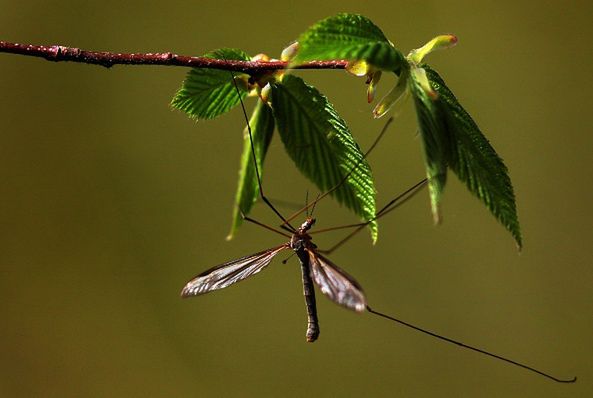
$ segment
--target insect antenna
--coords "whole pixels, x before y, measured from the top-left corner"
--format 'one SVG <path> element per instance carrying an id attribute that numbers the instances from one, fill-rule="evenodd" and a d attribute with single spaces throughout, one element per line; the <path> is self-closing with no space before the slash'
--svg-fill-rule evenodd
<path id="1" fill-rule="evenodd" d="M 291 236 L 286 233 L 276 229 L 256 220 L 247 216 L 241 211 L 240 212 L 241 216 L 244 221 L 250 222 L 257 225 L 276 233 L 281 235 L 285 237 L 291 238 Z"/>
<path id="2" fill-rule="evenodd" d="M 521 363 L 516 361 L 481 349 L 444 336 L 423 328 L 414 325 L 399 319 L 374 310 L 367 305 L 366 309 L 368 312 L 378 316 L 400 324 L 404 326 L 441 340 L 458 346 L 499 360 L 535 373 L 559 383 L 575 383 L 578 377 L 574 377 L 570 379 L 561 379 L 527 365 Z"/>
<path id="3" fill-rule="evenodd" d="M 316 198 L 311 208 L 311 210 L 309 216 L 312 217 L 317 203 L 319 200 L 321 193 L 319 193 Z"/>
<path id="4" fill-rule="evenodd" d="M 287 230 L 291 232 L 295 232 L 295 229 L 290 223 L 291 220 L 287 220 L 273 205 L 269 199 L 265 196 L 262 184 L 261 178 L 257 161 L 250 123 L 246 111 L 233 71 L 229 71 L 231 75 L 234 86 L 240 101 L 241 106 L 246 123 L 251 147 L 252 157 L 255 171 L 257 178 L 260 196 L 261 198 L 268 206 L 283 222 L 280 227 Z"/>

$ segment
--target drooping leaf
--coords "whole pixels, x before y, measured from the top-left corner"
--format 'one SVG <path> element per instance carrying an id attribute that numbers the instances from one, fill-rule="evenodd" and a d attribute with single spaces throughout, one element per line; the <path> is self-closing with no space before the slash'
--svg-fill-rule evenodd
<path id="1" fill-rule="evenodd" d="M 397 84 L 380 100 L 373 110 L 373 114 L 374 118 L 380 118 L 392 109 L 394 108 L 393 117 L 397 117 L 408 97 L 410 91 L 408 82 L 410 74 L 408 68 L 402 70 L 398 78 Z"/>
<path id="2" fill-rule="evenodd" d="M 437 72 L 426 65 L 423 65 L 430 83 L 439 96 L 439 101 L 443 108 L 446 119 L 446 125 L 450 138 L 450 147 L 449 165 L 458 178 L 466 184 L 467 188 L 485 204 L 490 211 L 513 236 L 520 249 L 522 245 L 522 238 L 516 208 L 514 191 L 507 169 L 502 160 L 495 151 L 472 118 L 461 105 Z"/>
<path id="3" fill-rule="evenodd" d="M 299 49 L 293 61 L 296 64 L 312 60 L 331 60 L 342 59 L 352 61 L 363 60 L 381 69 L 391 71 L 398 71 L 400 67 L 405 61 L 403 56 L 385 36 L 381 30 L 367 18 L 361 15 L 343 13 L 323 20 L 312 26 L 298 38 Z"/>
<path id="4" fill-rule="evenodd" d="M 193 119 L 212 119 L 230 110 L 240 102 L 239 98 L 229 72 L 224 70 L 200 68 L 192 68 L 188 73 L 184 82 L 172 100 L 171 106 L 184 112 Z M 204 57 L 231 60 L 250 60 L 249 56 L 241 50 L 235 49 L 218 49 L 204 55 Z M 241 74 L 235 74 L 242 99 L 247 95 L 247 89 L 245 84 L 241 84 L 240 78 L 247 75 Z"/>
<path id="5" fill-rule="evenodd" d="M 444 117 L 439 102 L 426 89 L 424 80 L 426 77 L 424 70 L 418 67 L 413 67 L 410 73 L 409 83 L 412 96 L 414 100 L 421 139 L 423 143 L 425 164 L 431 203 L 431 209 L 435 223 L 440 222 L 440 203 L 442 194 L 446 181 L 448 160 L 449 156 L 449 140 Z"/>
<path id="6" fill-rule="evenodd" d="M 249 121 L 252 133 L 253 147 L 253 151 L 247 127 L 244 132 L 244 138 L 243 150 L 240 163 L 238 187 L 236 193 L 235 206 L 233 211 L 231 229 L 227 239 L 228 240 L 232 239 L 237 229 L 242 223 L 241 212 L 248 215 L 259 194 L 259 189 L 257 176 L 255 168 L 254 155 L 258 170 L 261 178 L 264 160 L 274 131 L 274 119 L 272 111 L 269 106 L 261 101 L 258 101 L 256 106 Z"/>
<path id="7" fill-rule="evenodd" d="M 272 85 L 272 105 L 279 133 L 289 155 L 303 174 L 317 185 L 320 190 L 325 191 L 338 185 L 347 174 L 352 171 L 345 183 L 331 195 L 365 220 L 371 220 L 375 215 L 375 191 L 371 170 L 359 147 L 354 140 L 344 120 L 337 114 L 332 105 L 319 91 L 296 76 L 286 74 L 282 81 Z M 377 236 L 377 223 L 374 221 L 369 224 L 374 242 Z"/>

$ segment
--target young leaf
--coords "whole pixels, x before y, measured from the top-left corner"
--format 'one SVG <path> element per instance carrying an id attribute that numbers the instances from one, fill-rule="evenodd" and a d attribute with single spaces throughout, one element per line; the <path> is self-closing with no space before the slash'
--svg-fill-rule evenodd
<path id="1" fill-rule="evenodd" d="M 374 118 L 380 118 L 392 109 L 394 109 L 393 116 L 397 117 L 408 97 L 410 91 L 408 82 L 410 74 L 408 69 L 404 69 L 399 75 L 397 83 L 390 92 L 383 97 L 375 107 L 373 110 L 373 114 Z"/>
<path id="2" fill-rule="evenodd" d="M 194 68 L 189 71 L 183 84 L 172 99 L 171 106 L 184 112 L 193 119 L 212 119 L 228 111 L 238 104 L 240 100 L 228 71 L 202 68 Z M 249 56 L 243 51 L 236 49 L 218 49 L 204 55 L 205 58 L 214 58 L 232 60 L 250 60 Z M 247 95 L 247 89 L 245 85 L 238 81 L 242 99 Z M 236 79 L 240 79 L 244 74 L 236 74 Z"/>
<path id="3" fill-rule="evenodd" d="M 285 75 L 282 81 L 272 85 L 272 105 L 279 133 L 289 155 L 303 174 L 317 185 L 320 190 L 325 191 L 335 186 L 351 171 L 351 175 L 341 187 L 332 194 L 340 203 L 344 204 L 365 220 L 371 220 L 375 215 L 375 190 L 370 168 L 359 147 L 354 140 L 344 120 L 337 114 L 332 105 L 317 89 L 304 83 L 302 79 L 292 75 Z M 373 241 L 377 239 L 377 223 L 374 221 L 369 224 Z"/>
<path id="4" fill-rule="evenodd" d="M 442 194 L 446 181 L 447 168 L 449 153 L 448 133 L 446 127 L 443 115 L 437 99 L 436 100 L 430 95 L 430 91 L 426 89 L 424 80 L 426 77 L 424 70 L 418 67 L 413 67 L 410 73 L 410 88 L 415 104 L 420 134 L 422 139 L 424 150 L 424 155 L 432 212 L 435 223 L 440 222 L 440 203 Z"/>
<path id="5" fill-rule="evenodd" d="M 367 18 L 361 15 L 343 13 L 320 21 L 311 27 L 298 38 L 299 49 L 293 61 L 296 64 L 312 60 L 327 60 L 342 59 L 352 61 L 363 60 L 381 69 L 391 71 L 398 71 L 405 61 L 403 56 L 384 35 L 382 31 Z"/>
<path id="6" fill-rule="evenodd" d="M 450 136 L 450 147 L 449 165 L 461 181 L 465 183 L 469 190 L 480 199 L 513 236 L 520 249 L 522 245 L 522 238 L 516 208 L 514 192 L 506 166 L 482 133 L 475 122 L 457 100 L 438 73 L 426 65 L 422 65 L 432 86 L 438 94 L 439 101 L 443 110 L 447 129 Z"/>
<path id="7" fill-rule="evenodd" d="M 251 127 L 253 143 L 253 151 L 247 128 L 244 132 L 244 138 L 243 150 L 240 163 L 239 178 L 232 219 L 231 230 L 226 240 L 231 240 L 237 229 L 242 223 L 241 212 L 248 215 L 259 194 L 259 189 L 257 175 L 255 169 L 253 152 L 255 154 L 255 160 L 261 177 L 264 161 L 274 130 L 274 120 L 272 111 L 268 105 L 258 100 L 255 108 L 249 121 Z"/>

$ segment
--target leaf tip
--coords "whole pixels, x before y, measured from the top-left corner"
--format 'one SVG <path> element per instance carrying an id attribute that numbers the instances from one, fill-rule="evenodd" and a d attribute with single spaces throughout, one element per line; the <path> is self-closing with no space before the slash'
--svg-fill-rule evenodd
<path id="1" fill-rule="evenodd" d="M 299 45 L 298 41 L 293 41 L 290 45 L 283 49 L 282 53 L 281 54 L 281 60 L 284 61 L 290 61 L 294 59 L 297 54 L 299 49 Z"/>
<path id="2" fill-rule="evenodd" d="M 436 227 L 437 226 L 442 224 L 442 216 L 441 212 L 440 207 L 437 203 L 434 207 L 433 205 L 432 213 L 433 217 L 433 223 Z"/>
<path id="3" fill-rule="evenodd" d="M 522 237 L 520 234 L 517 236 L 515 236 L 515 243 L 519 254 L 521 254 L 523 249 L 523 244 Z"/>
<path id="4" fill-rule="evenodd" d="M 378 240 L 378 232 L 377 225 L 375 224 L 371 231 L 371 238 L 373 247 L 375 244 L 376 246 L 376 244 Z"/>
<path id="5" fill-rule="evenodd" d="M 446 34 L 437 36 L 431 40 L 421 47 L 413 50 L 409 53 L 408 58 L 415 63 L 418 64 L 422 61 L 424 57 L 432 52 L 443 49 L 447 49 L 453 47 L 457 44 L 458 40 L 457 36 L 453 34 Z"/>
<path id="6" fill-rule="evenodd" d="M 442 223 L 441 200 L 442 194 L 445 184 L 446 179 L 446 174 L 435 175 L 431 177 L 429 172 L 428 183 L 430 203 L 430 207 L 433 218 L 434 225 L 439 225 Z"/>
<path id="7" fill-rule="evenodd" d="M 382 117 L 386 112 L 385 110 L 381 109 L 378 106 L 373 109 L 372 114 L 374 119 L 378 119 Z"/>
<path id="8" fill-rule="evenodd" d="M 243 218 L 242 217 L 238 217 L 238 212 L 233 212 L 232 221 L 231 225 L 230 230 L 225 238 L 225 241 L 230 241 L 234 238 L 236 233 L 238 229 L 242 223 Z"/>

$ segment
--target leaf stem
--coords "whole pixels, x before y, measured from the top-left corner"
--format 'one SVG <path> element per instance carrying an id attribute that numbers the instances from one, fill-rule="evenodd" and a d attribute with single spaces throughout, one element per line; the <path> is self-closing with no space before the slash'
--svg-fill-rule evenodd
<path id="1" fill-rule="evenodd" d="M 171 52 L 149 53 L 119 53 L 83 50 L 78 48 L 58 45 L 46 46 L 40 45 L 13 43 L 5 41 L 0 41 L 0 53 L 9 53 L 37 57 L 56 62 L 67 61 L 98 65 L 109 68 L 114 65 L 154 65 L 220 69 L 251 74 L 256 74 L 276 70 L 287 69 L 289 62 L 279 61 L 247 61 L 216 59 L 175 54 Z M 311 61 L 288 69 L 345 69 L 348 61 L 340 60 L 330 61 Z"/>

